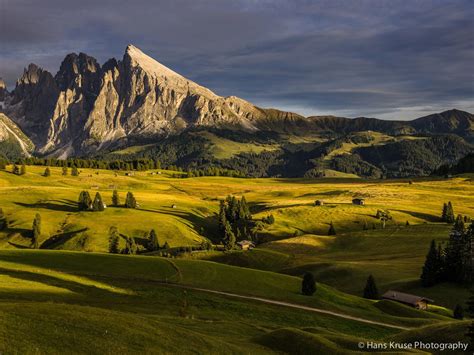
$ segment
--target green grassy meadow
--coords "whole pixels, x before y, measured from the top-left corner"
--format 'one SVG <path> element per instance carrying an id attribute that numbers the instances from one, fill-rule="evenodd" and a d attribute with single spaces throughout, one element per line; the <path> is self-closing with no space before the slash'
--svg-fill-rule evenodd
<path id="1" fill-rule="evenodd" d="M 418 280 L 430 240 L 447 241 L 450 228 L 439 220 L 443 203 L 451 200 L 455 213 L 474 216 L 474 187 L 469 176 L 460 176 L 448 180 L 426 179 L 370 181 L 350 178 L 304 179 L 243 179 L 220 177 L 174 178 L 170 171 L 136 172 L 134 176 L 125 176 L 123 172 L 83 169 L 79 177 L 61 176 L 61 168 L 51 168 L 51 177 L 43 177 L 44 167 L 28 166 L 26 175 L 19 176 L 0 170 L 0 205 L 8 219 L 8 227 L 0 233 L 0 353 L 6 353 L 196 353 L 344 353 L 357 352 L 358 341 L 400 339 L 462 339 L 465 323 L 451 319 L 451 307 L 468 299 L 468 289 L 444 283 L 430 288 L 420 288 Z M 199 245 L 207 239 L 215 241 L 218 236 L 217 219 L 219 201 L 228 195 L 245 196 L 255 220 L 273 214 L 276 220 L 258 235 L 262 243 L 251 251 L 191 253 L 175 258 L 141 255 L 133 256 L 108 254 L 108 229 L 115 225 L 121 234 L 134 237 L 140 242 L 153 227 L 161 244 L 167 243 L 172 247 Z M 360 297 L 368 274 L 374 274 L 380 291 L 395 289 L 433 298 L 438 306 L 426 313 L 386 301 L 370 301 Z M 78 212 L 77 199 L 81 190 L 88 190 L 92 197 L 98 190 L 109 206 L 114 188 L 118 190 L 123 201 L 127 192 L 132 191 L 140 205 L 138 210 L 110 207 L 102 212 Z M 316 308 L 409 329 L 403 330 L 319 313 L 194 290 L 199 288 L 262 298 Z M 301 275 L 312 270 L 319 285 L 315 295 L 308 297 L 300 294 Z M 40 250 L 30 250 L 32 221 L 37 212 L 43 217 Z M 384 229 L 375 217 L 377 209 L 388 209 L 394 218 Z M 356 196 L 366 198 L 366 206 L 353 206 L 350 201 Z M 331 221 L 337 230 L 337 236 L 326 236 Z M 324 206 L 313 206 L 317 198 L 325 202 Z"/>

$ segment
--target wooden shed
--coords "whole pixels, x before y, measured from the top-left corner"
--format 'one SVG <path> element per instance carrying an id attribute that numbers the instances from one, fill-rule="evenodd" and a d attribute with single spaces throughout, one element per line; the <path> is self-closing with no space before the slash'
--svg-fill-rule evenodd
<path id="1" fill-rule="evenodd" d="M 248 240 L 243 240 L 241 241 L 236 243 L 238 247 L 239 247 L 243 250 L 249 250 L 255 247 L 255 244 L 252 242 Z"/>
<path id="2" fill-rule="evenodd" d="M 365 205 L 365 199 L 361 198 L 355 198 L 352 200 L 352 204 L 357 205 Z"/>
<path id="3" fill-rule="evenodd" d="M 323 206 L 324 205 L 324 201 L 320 200 L 316 200 L 315 202 L 315 206 Z"/>
<path id="4" fill-rule="evenodd" d="M 390 290 L 383 294 L 381 299 L 389 300 L 401 303 L 418 309 L 425 310 L 428 308 L 428 304 L 434 303 L 434 300 L 427 298 L 400 292 L 391 290 Z"/>

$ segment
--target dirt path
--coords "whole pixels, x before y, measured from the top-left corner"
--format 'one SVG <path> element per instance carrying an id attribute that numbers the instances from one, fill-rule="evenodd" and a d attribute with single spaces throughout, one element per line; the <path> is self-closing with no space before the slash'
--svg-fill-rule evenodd
<path id="1" fill-rule="evenodd" d="M 256 301 L 268 304 L 276 305 L 298 309 L 317 313 L 324 314 L 346 319 L 357 321 L 363 323 L 377 325 L 400 330 L 410 330 L 411 328 L 404 327 L 382 322 L 374 321 L 341 313 L 331 311 L 323 309 L 306 306 L 297 304 L 279 301 L 275 300 L 252 296 L 248 296 L 226 292 L 207 289 L 189 286 L 178 284 L 166 284 L 169 286 L 215 294 L 235 298 L 250 300 Z"/>

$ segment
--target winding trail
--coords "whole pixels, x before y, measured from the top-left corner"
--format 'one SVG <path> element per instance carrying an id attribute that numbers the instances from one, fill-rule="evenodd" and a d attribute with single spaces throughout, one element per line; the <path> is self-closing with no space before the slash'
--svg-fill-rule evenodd
<path id="1" fill-rule="evenodd" d="M 203 292 L 225 296 L 235 298 L 257 301 L 262 303 L 275 305 L 298 309 L 338 317 L 368 324 L 376 325 L 399 330 L 410 330 L 411 328 L 404 327 L 382 322 L 370 320 L 364 318 L 352 316 L 347 314 L 331 311 L 319 308 L 312 307 L 291 303 L 264 298 L 253 296 L 249 296 L 226 292 L 184 285 L 173 283 L 162 283 L 170 286 L 190 290 Z"/>

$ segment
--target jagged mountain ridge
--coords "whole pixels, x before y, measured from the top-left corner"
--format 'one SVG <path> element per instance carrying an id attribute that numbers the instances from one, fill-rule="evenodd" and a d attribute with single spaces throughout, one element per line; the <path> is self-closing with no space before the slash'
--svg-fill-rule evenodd
<path id="1" fill-rule="evenodd" d="M 341 135 L 368 130 L 383 132 L 388 134 L 453 133 L 466 137 L 471 136 L 474 119 L 472 114 L 456 110 L 447 111 L 440 114 L 423 117 L 413 121 L 388 121 L 362 117 L 353 119 L 329 116 L 304 117 L 298 114 L 271 109 L 263 109 L 235 96 L 222 97 L 164 66 L 135 47 L 129 44 L 121 61 L 110 59 L 102 66 L 93 58 L 84 53 L 67 55 L 55 76 L 33 64 L 26 68 L 12 93 L 2 90 L 5 105 L 3 112 L 15 122 L 35 144 L 37 153 L 65 158 L 69 156 L 86 155 L 111 148 L 119 144 L 125 146 L 140 140 L 157 138 L 177 133 L 192 127 L 232 128 L 252 132 L 257 130 L 306 135 L 311 134 L 324 134 Z"/>

